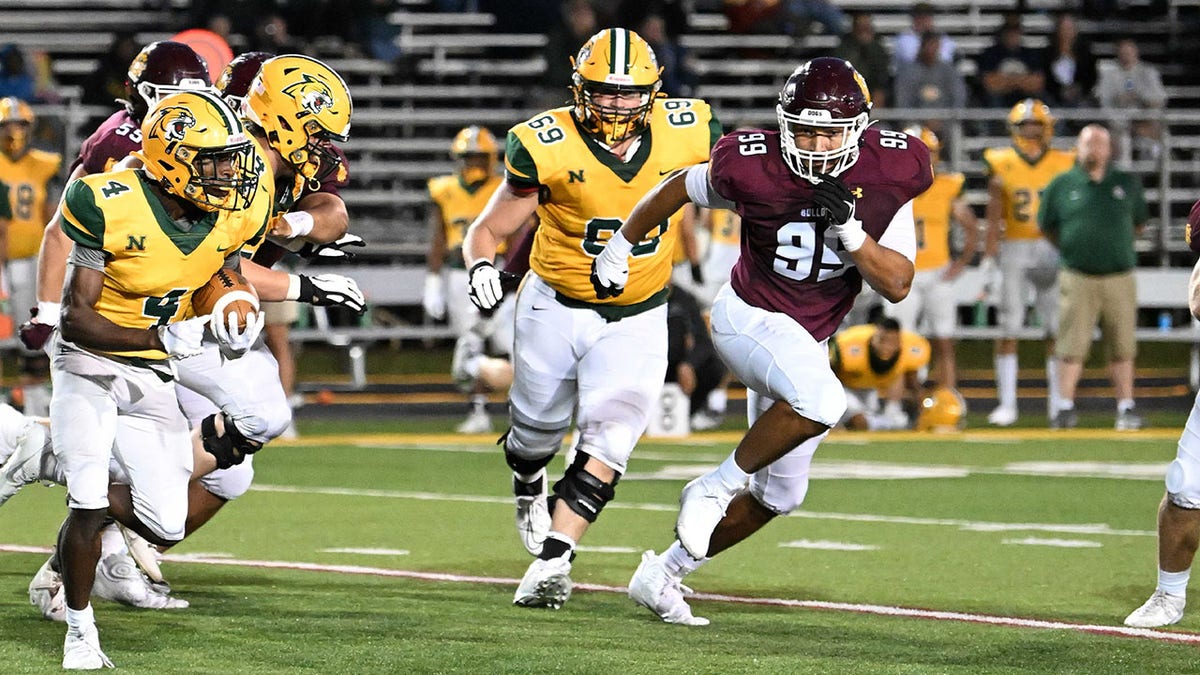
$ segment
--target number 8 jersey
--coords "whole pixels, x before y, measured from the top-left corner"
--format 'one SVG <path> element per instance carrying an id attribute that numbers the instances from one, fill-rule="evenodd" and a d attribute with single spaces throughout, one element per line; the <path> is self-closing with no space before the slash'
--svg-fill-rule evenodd
<path id="1" fill-rule="evenodd" d="M 862 278 L 829 224 L 825 212 L 812 202 L 814 185 L 791 170 L 784 161 L 778 131 L 739 131 L 722 138 L 713 149 L 708 179 L 717 193 L 734 203 L 742 221 L 741 253 L 730 279 L 737 296 L 752 306 L 787 314 L 803 326 L 819 342 L 834 333 L 861 290 Z M 929 152 L 922 142 L 899 132 L 869 128 L 862 134 L 859 159 L 838 177 L 855 196 L 855 217 L 862 221 L 864 230 L 878 242 L 902 208 L 932 185 L 932 173 Z M 909 233 L 908 258 L 915 256 L 915 239 Z"/>
<path id="2" fill-rule="evenodd" d="M 615 299 L 598 300 L 589 279 L 592 260 L 600 253 L 611 234 L 619 229 L 638 201 L 672 171 L 704 162 L 722 130 L 706 103 L 697 99 L 657 99 L 649 116 L 646 130 L 639 136 L 628 163 L 620 160 L 577 126 L 568 107 L 551 110 L 509 130 L 506 153 L 507 180 L 516 190 L 540 190 L 539 224 L 530 257 L 530 268 L 558 292 L 574 300 L 592 303 L 631 305 L 644 301 L 668 286 L 681 211 L 650 232 L 644 241 L 636 243 L 631 255 L 629 281 L 624 293 Z"/>

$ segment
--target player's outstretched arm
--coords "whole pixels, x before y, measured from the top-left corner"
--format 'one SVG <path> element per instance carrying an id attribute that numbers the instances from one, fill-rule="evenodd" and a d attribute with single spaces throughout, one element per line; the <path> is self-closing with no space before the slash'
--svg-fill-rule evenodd
<path id="1" fill-rule="evenodd" d="M 499 304 L 504 295 L 503 276 L 494 266 L 495 253 L 499 243 L 517 231 L 536 211 L 538 203 L 537 190 L 521 191 L 504 182 L 492 195 L 484 210 L 468 228 L 463 242 L 463 257 L 469 272 L 469 298 L 483 312 L 490 312 Z"/>
<path id="2" fill-rule="evenodd" d="M 343 236 L 348 228 L 348 213 L 344 202 L 340 196 L 322 192 L 316 192 L 303 196 L 291 211 L 273 220 L 271 226 L 270 236 L 288 240 L 299 239 L 314 243 L 331 243 Z"/>
<path id="3" fill-rule="evenodd" d="M 642 241 L 653 228 L 669 218 L 677 211 L 691 201 L 686 184 L 687 170 L 675 171 L 639 200 L 618 232 L 628 241 L 634 243 Z"/>

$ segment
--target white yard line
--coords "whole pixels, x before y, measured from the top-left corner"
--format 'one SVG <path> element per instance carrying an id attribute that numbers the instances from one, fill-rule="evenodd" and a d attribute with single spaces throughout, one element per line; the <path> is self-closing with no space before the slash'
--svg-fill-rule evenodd
<path id="1" fill-rule="evenodd" d="M 849 613 L 967 623 L 1045 630 L 1060 630 L 1101 635 L 1140 638 L 1164 642 L 1200 644 L 1200 633 L 1132 628 L 1114 625 L 1085 624 L 1013 617 L 881 605 L 775 598 L 762 598 L 721 594 L 695 593 L 689 597 L 694 600 L 740 604 L 835 611 Z M 437 582 L 515 586 L 520 580 L 513 578 L 477 576 L 347 565 L 328 565 L 304 562 L 185 557 L 168 554 L 163 559 L 192 564 L 200 564 L 398 578 Z M 628 589 L 620 586 L 581 583 L 574 586 L 575 590 L 620 594 L 624 595 Z M 0 545 L 1 552 L 38 553 L 49 554 L 50 548 L 12 545 Z"/>

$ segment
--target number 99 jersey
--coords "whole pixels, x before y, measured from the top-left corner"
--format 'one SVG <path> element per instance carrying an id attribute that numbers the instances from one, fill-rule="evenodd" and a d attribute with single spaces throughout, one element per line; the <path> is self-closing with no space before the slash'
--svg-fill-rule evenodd
<path id="1" fill-rule="evenodd" d="M 731 274 L 731 286 L 743 301 L 756 307 L 789 315 L 820 342 L 834 333 L 861 289 L 862 278 L 828 221 L 827 214 L 812 201 L 814 185 L 791 170 L 783 159 L 779 131 L 737 131 L 721 139 L 712 151 L 708 180 L 717 193 L 733 203 L 742 220 L 741 254 Z M 933 183 L 929 152 L 922 142 L 903 133 L 871 128 L 863 132 L 858 160 L 837 177 L 856 197 L 855 214 L 871 237 L 878 241 L 898 213 Z M 915 256 L 915 240 L 909 235 L 908 258 Z"/>
<path id="2" fill-rule="evenodd" d="M 540 190 L 541 196 L 537 212 L 540 219 L 530 258 L 530 268 L 558 292 L 577 301 L 628 306 L 644 301 L 668 286 L 672 258 L 678 236 L 676 227 L 683 214 L 678 213 L 651 231 L 643 242 L 636 242 L 631 255 L 629 281 L 624 293 L 615 299 L 598 300 L 589 279 L 592 260 L 599 255 L 611 234 L 620 228 L 637 202 L 667 175 L 677 169 L 704 162 L 722 130 L 706 103 L 697 99 L 657 99 L 650 113 L 647 124 L 629 161 L 623 162 L 576 126 L 569 107 L 553 109 L 509 130 L 506 154 L 507 182 L 518 191 Z"/>

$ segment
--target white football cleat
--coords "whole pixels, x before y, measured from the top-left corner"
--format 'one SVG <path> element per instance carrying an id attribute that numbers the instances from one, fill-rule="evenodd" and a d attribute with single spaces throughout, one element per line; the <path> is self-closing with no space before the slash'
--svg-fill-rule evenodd
<path id="1" fill-rule="evenodd" d="M 486 410 L 480 409 L 473 409 L 461 424 L 456 428 L 456 432 L 462 434 L 476 434 L 489 433 L 493 430 L 492 427 L 491 419 Z"/>
<path id="2" fill-rule="evenodd" d="M 134 531 L 127 528 L 117 522 L 118 528 L 124 539 L 130 555 L 141 570 L 152 582 L 165 583 L 160 565 L 162 554 L 155 546 Z"/>
<path id="3" fill-rule="evenodd" d="M 1018 417 L 1018 410 L 1014 407 L 1001 405 L 994 409 L 988 416 L 988 423 L 992 425 L 1005 427 L 1010 426 L 1015 423 Z"/>
<path id="4" fill-rule="evenodd" d="M 94 625 L 80 633 L 68 629 L 65 640 L 62 665 L 63 669 L 91 670 L 115 667 L 111 660 L 104 654 L 100 647 L 97 630 Z"/>
<path id="5" fill-rule="evenodd" d="M 37 607 L 45 619 L 61 622 L 66 620 L 65 590 L 63 586 L 61 575 L 53 570 L 51 566 L 53 555 L 40 568 L 30 583 L 28 588 L 30 603 Z"/>
<path id="6" fill-rule="evenodd" d="M 660 617 L 664 622 L 692 626 L 704 626 L 710 623 L 707 618 L 694 616 L 690 607 L 684 598 L 684 594 L 692 594 L 691 589 L 681 584 L 681 580 L 673 577 L 667 573 L 660 557 L 651 550 L 643 552 L 642 560 L 629 583 L 628 594 L 630 598 L 640 605 L 649 609 Z"/>
<path id="7" fill-rule="evenodd" d="M 188 601 L 169 596 L 169 587 L 165 583 L 153 584 L 140 570 L 132 557 L 123 553 L 114 553 L 103 557 L 98 563 L 92 593 L 93 597 L 108 600 L 135 607 L 149 609 L 183 609 L 189 606 Z"/>
<path id="8" fill-rule="evenodd" d="M 1179 622 L 1183 617 L 1186 600 L 1185 596 L 1171 595 L 1157 589 L 1147 601 L 1124 620 L 1124 625 L 1141 628 L 1151 628 L 1171 625 Z"/>
<path id="9" fill-rule="evenodd" d="M 680 499 L 680 509 L 677 519 L 675 531 L 680 543 L 691 556 L 698 560 L 704 559 L 707 555 L 711 536 L 717 525 L 723 518 L 730 502 L 738 491 L 732 491 L 722 488 L 715 476 L 710 478 L 711 474 L 706 474 L 691 481 L 683 488 Z"/>
<path id="10" fill-rule="evenodd" d="M 484 353 L 484 338 L 473 330 L 469 330 L 457 339 L 452 358 L 451 375 L 456 384 L 464 390 L 469 390 L 472 382 L 476 379 L 470 371 L 469 365 L 473 360 Z"/>
<path id="11" fill-rule="evenodd" d="M 516 507 L 515 518 L 516 528 L 524 546 L 530 554 L 536 557 L 541 553 L 544 542 L 550 531 L 552 520 L 549 510 L 545 471 L 543 469 L 534 483 L 530 484 L 524 483 L 514 476 L 513 480 Z M 530 485 L 536 485 L 536 494 L 531 495 L 527 494 Z"/>
<path id="12" fill-rule="evenodd" d="M 518 587 L 514 596 L 514 604 L 527 607 L 545 607 L 557 610 L 570 598 L 573 585 L 569 575 L 571 570 L 570 556 L 566 555 L 552 560 L 535 559 L 528 568 Z"/>
<path id="13" fill-rule="evenodd" d="M 49 430 L 42 424 L 29 420 L 18 436 L 14 451 L 0 468 L 0 506 L 5 503 L 25 485 L 38 481 L 41 474 L 42 460 L 46 452 L 50 452 Z"/>

